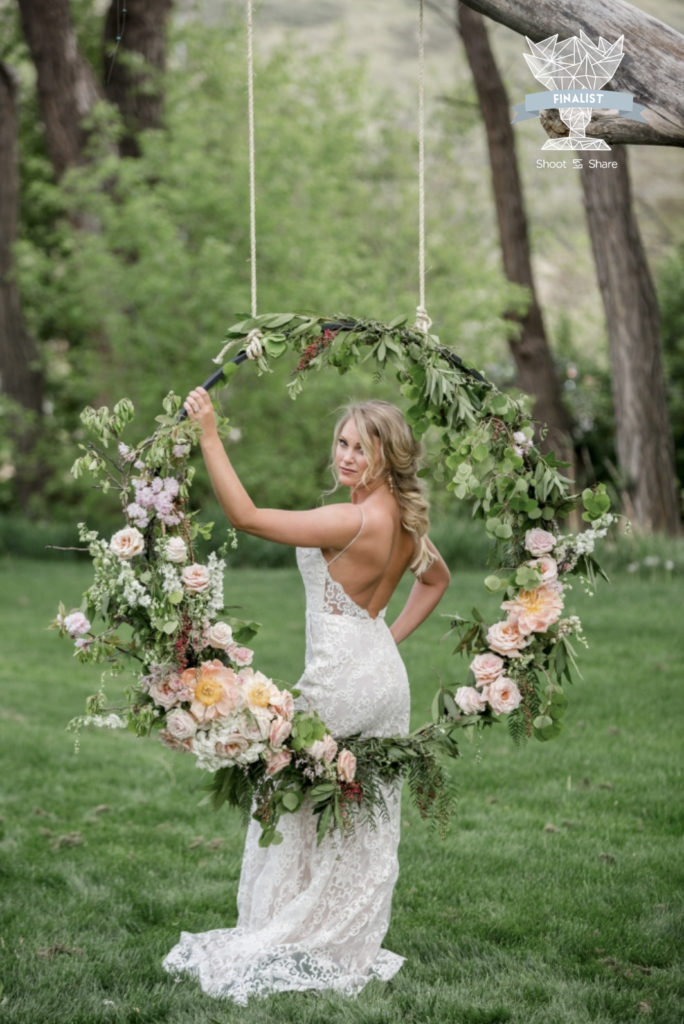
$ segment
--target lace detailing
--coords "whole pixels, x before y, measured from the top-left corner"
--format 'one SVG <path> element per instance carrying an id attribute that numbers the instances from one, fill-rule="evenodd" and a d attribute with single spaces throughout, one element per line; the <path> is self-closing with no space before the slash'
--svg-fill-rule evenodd
<path id="1" fill-rule="evenodd" d="M 350 836 L 330 835 L 317 844 L 316 821 L 307 805 L 281 819 L 282 844 L 259 848 L 260 824 L 252 821 L 248 830 L 238 891 L 238 926 L 197 934 L 184 933 L 164 961 L 164 968 L 173 973 L 186 972 L 197 978 L 206 994 L 230 998 L 243 1006 L 249 998 L 274 992 L 331 989 L 347 995 L 356 995 L 371 978 L 390 979 L 400 967 L 403 957 L 380 948 L 389 923 L 392 895 L 398 871 L 400 796 L 398 787 L 387 787 L 384 794 L 389 816 L 378 820 L 375 828 L 360 827 Z M 375 619 L 355 603 L 329 574 L 327 564 L 319 548 L 298 549 L 297 556 L 307 595 L 307 645 L 305 671 L 296 687 L 302 692 L 297 705 L 317 709 L 335 737 L 406 734 L 409 722 L 409 689 L 404 665 L 382 614 Z"/>

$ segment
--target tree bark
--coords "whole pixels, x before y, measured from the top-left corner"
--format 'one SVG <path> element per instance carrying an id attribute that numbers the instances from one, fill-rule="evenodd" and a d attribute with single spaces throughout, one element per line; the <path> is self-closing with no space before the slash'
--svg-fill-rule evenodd
<path id="1" fill-rule="evenodd" d="M 674 446 L 668 417 L 660 341 L 660 326 L 657 299 L 632 205 L 626 150 L 618 145 L 612 149 L 611 160 L 617 162 L 618 168 L 591 168 L 586 160 L 580 173 L 597 275 L 607 321 L 616 425 L 616 443 L 620 473 L 623 479 L 627 514 L 645 531 L 656 530 L 674 534 L 679 533 L 680 521 L 674 461 Z"/>
<path id="2" fill-rule="evenodd" d="M 462 0 L 472 9 L 538 42 L 557 33 L 560 39 L 578 35 L 582 29 L 595 43 L 600 35 L 611 42 L 625 35 L 625 55 L 610 83 L 611 89 L 633 93 L 636 102 L 645 106 L 644 118 L 651 130 L 646 136 L 643 124 L 622 117 L 618 142 L 635 144 L 644 143 L 684 146 L 684 90 L 682 86 L 682 68 L 684 64 L 684 35 L 623 0 Z M 601 120 L 598 116 L 591 123 L 586 133 L 604 135 Z"/>
<path id="3" fill-rule="evenodd" d="M 501 248 L 505 274 L 509 281 L 525 287 L 529 294 L 529 303 L 525 314 L 510 313 L 508 318 L 520 324 L 520 337 L 510 339 L 510 347 L 516 366 L 519 387 L 534 397 L 534 418 L 547 426 L 549 431 L 540 444 L 547 450 L 552 449 L 565 461 L 574 464 L 571 418 L 563 403 L 561 389 L 546 335 L 542 312 L 537 298 L 531 262 L 529 240 L 522 188 L 517 165 L 514 134 L 510 121 L 508 97 L 489 43 L 484 18 L 456 0 L 457 23 L 473 78 L 485 127 Z"/>
<path id="4" fill-rule="evenodd" d="M 122 18 L 120 4 L 113 0 L 105 17 L 104 34 L 105 96 L 121 111 L 126 131 L 120 143 L 120 152 L 125 156 L 138 157 L 140 152 L 137 136 L 140 130 L 161 127 L 163 115 L 163 94 L 160 85 L 160 73 L 165 69 L 166 55 L 166 25 L 174 0 L 127 0 L 125 22 Z"/>
<path id="5" fill-rule="evenodd" d="M 70 15 L 68 0 L 18 0 L 23 31 L 36 69 L 38 99 L 45 130 L 46 144 L 57 178 L 68 168 L 81 162 L 87 137 L 83 122 L 101 96 L 92 69 L 79 51 Z"/>
<path id="6" fill-rule="evenodd" d="M 14 81 L 10 68 L 0 62 L 0 201 L 0 384 L 2 391 L 24 411 L 11 426 L 11 433 L 17 446 L 17 494 L 24 505 L 36 487 L 36 481 L 29 457 L 42 411 L 42 378 L 36 345 L 25 326 L 17 284 L 12 274 L 12 249 L 17 237 L 17 222 L 19 181 L 17 131 L 17 118 Z"/>

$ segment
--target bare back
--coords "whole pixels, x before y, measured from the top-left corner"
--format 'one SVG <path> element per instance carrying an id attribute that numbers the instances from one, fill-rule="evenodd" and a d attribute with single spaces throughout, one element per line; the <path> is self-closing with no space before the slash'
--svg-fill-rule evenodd
<path id="1" fill-rule="evenodd" d="M 386 607 L 404 573 L 415 556 L 415 538 L 402 526 L 397 501 L 390 495 L 379 494 L 371 496 L 358 506 L 362 517 L 359 532 L 341 552 L 326 548 L 322 553 L 328 564 L 328 573 L 358 606 L 365 609 L 373 619 Z"/>

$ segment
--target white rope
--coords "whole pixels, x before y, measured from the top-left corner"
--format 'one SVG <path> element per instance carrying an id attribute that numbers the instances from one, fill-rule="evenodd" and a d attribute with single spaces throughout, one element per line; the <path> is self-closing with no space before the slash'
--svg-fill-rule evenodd
<path id="1" fill-rule="evenodd" d="M 246 0 L 247 36 L 248 122 L 249 176 L 250 210 L 250 259 L 251 281 L 251 313 L 253 317 L 257 317 L 257 273 L 256 250 L 256 212 L 255 189 L 255 142 L 254 119 L 253 25 L 252 10 L 252 0 Z"/>
<path id="2" fill-rule="evenodd" d="M 425 63 L 424 46 L 424 0 L 419 0 L 418 52 L 418 219 L 419 249 L 419 301 L 416 311 L 416 328 L 427 335 L 432 322 L 427 312 L 425 297 L 425 145 L 424 78 Z"/>
<path id="3" fill-rule="evenodd" d="M 244 350 L 248 358 L 253 361 L 259 361 L 262 357 L 264 351 L 262 341 L 262 335 L 259 329 L 255 328 L 248 333 L 244 347 Z"/>

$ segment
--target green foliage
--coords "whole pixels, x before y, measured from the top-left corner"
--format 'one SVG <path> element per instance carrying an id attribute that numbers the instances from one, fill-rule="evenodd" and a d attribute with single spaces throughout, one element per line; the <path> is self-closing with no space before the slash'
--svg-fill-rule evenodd
<path id="1" fill-rule="evenodd" d="M 680 486 L 684 488 L 684 244 L 680 244 L 662 266 L 659 277 L 659 293 L 665 378 L 668 406 L 674 442 L 676 471 Z"/>

